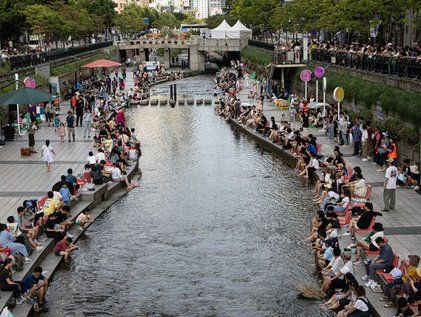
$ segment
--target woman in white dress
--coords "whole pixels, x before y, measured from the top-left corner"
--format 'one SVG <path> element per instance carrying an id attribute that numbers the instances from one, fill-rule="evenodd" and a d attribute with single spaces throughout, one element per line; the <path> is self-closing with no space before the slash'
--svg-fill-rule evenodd
<path id="1" fill-rule="evenodd" d="M 56 154 L 50 144 L 50 140 L 47 139 L 42 147 L 42 152 L 47 168 L 47 172 L 50 172 L 51 170 L 51 164 L 53 161 L 53 154 L 56 155 Z"/>

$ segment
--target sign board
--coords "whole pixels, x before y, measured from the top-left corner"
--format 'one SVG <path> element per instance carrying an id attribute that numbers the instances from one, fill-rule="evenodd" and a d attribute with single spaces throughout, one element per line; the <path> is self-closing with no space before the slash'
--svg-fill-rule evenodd
<path id="1" fill-rule="evenodd" d="M 312 74 L 310 70 L 306 69 L 305 69 L 301 71 L 300 76 L 301 80 L 305 82 L 307 82 L 311 80 L 311 74 Z"/>
<path id="2" fill-rule="evenodd" d="M 342 102 L 344 99 L 344 89 L 342 87 L 339 87 L 335 88 L 335 89 L 333 93 L 333 97 L 336 102 Z"/>
<path id="3" fill-rule="evenodd" d="M 303 61 L 307 61 L 308 59 L 308 36 L 306 35 L 303 39 Z"/>
<path id="4" fill-rule="evenodd" d="M 34 79 L 35 78 L 30 77 L 26 77 L 23 81 L 25 85 L 25 87 L 34 89 L 36 87 L 36 83 Z"/>
<path id="5" fill-rule="evenodd" d="M 314 71 L 315 76 L 318 78 L 324 77 L 323 76 L 325 72 L 323 67 L 316 67 Z"/>

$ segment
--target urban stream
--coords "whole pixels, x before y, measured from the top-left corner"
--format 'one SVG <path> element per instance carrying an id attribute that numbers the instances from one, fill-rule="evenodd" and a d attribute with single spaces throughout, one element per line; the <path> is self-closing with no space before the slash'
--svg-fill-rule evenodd
<path id="1" fill-rule="evenodd" d="M 62 265 L 55 275 L 47 296 L 50 309 L 48 316 L 252 316 L 322 316 L 317 302 L 298 300 L 295 284 L 303 283 L 317 285 L 313 254 L 303 240 L 308 233 L 309 222 L 315 208 L 311 201 L 311 187 L 299 180 L 294 171 L 276 155 L 268 152 L 249 137 L 235 130 L 220 117 L 215 115 L 212 106 L 153 106 L 133 108 L 128 111 L 129 124 L 137 129 L 142 141 L 143 154 L 140 163 L 143 174 L 140 185 L 106 211 L 88 230 L 78 243 L 79 248 L 69 265 Z M 210 76 L 199 76 L 176 81 L 179 94 L 210 98 L 213 93 L 213 84 Z M 169 94 L 169 83 L 152 88 L 154 95 Z"/>

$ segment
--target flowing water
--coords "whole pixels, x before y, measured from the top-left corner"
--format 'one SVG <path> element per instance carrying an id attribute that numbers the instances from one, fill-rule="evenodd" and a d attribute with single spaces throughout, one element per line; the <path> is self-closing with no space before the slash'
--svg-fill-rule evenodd
<path id="1" fill-rule="evenodd" d="M 298 300 L 294 285 L 301 283 L 316 284 L 311 249 L 303 242 L 314 207 L 310 201 L 310 188 L 301 182 L 292 170 L 276 155 L 266 151 L 250 138 L 235 130 L 220 117 L 215 116 L 211 106 L 159 107 L 148 106 L 130 110 L 129 121 L 138 130 L 142 140 L 143 156 L 140 161 L 143 174 L 140 185 L 106 211 L 89 229 L 78 243 L 79 247 L 70 265 L 61 267 L 56 274 L 47 298 L 50 306 L 49 316 L 274 316 L 322 316 L 315 302 Z M 211 97 L 212 83 L 209 77 L 201 76 L 176 82 L 181 94 Z M 168 84 L 153 88 L 155 94 L 168 94 Z"/>

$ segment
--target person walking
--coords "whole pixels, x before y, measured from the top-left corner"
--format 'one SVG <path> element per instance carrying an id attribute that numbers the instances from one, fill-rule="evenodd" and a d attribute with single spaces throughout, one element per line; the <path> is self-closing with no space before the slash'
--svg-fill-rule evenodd
<path id="1" fill-rule="evenodd" d="M 384 208 L 382 211 L 388 212 L 389 211 L 394 211 L 395 207 L 396 196 L 397 180 L 398 170 L 394 165 L 395 161 L 393 158 L 389 158 L 387 161 L 388 166 L 385 173 L 384 188 L 383 199 L 384 197 Z"/>
<path id="2" fill-rule="evenodd" d="M 89 109 L 84 113 L 83 117 L 84 127 L 84 138 L 86 138 L 86 134 L 88 134 L 88 138 L 90 138 L 90 133 L 92 121 L 92 115 L 90 110 Z"/>
<path id="3" fill-rule="evenodd" d="M 71 139 L 71 135 L 73 138 L 73 143 L 75 140 L 75 130 L 76 122 L 75 117 L 72 112 L 73 111 L 68 111 L 68 115 L 66 118 L 66 123 L 68 134 L 68 140 L 70 143 Z"/>
<path id="4" fill-rule="evenodd" d="M 50 172 L 51 170 L 51 164 L 54 160 L 53 159 L 53 154 L 56 155 L 56 154 L 50 144 L 50 140 L 47 139 L 42 147 L 42 153 L 44 158 L 44 162 L 46 163 L 47 168 L 47 172 Z"/>
<path id="5" fill-rule="evenodd" d="M 35 133 L 38 128 L 36 122 L 37 121 L 32 121 L 28 130 L 29 147 L 32 154 L 33 153 L 37 153 L 34 148 L 35 146 Z"/>
<path id="6" fill-rule="evenodd" d="M 84 108 L 85 103 L 82 95 L 80 95 L 76 105 L 76 126 L 82 126 L 83 116 L 84 110 L 85 106 Z"/>

